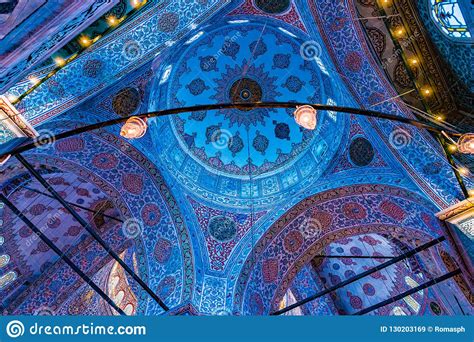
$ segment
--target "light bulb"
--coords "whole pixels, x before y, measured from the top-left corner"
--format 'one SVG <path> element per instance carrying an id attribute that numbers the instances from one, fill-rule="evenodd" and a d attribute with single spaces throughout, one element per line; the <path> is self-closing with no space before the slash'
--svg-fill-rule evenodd
<path id="1" fill-rule="evenodd" d="M 458 149 L 460 153 L 467 154 L 474 154 L 474 133 L 465 133 L 467 134 L 462 134 L 457 143 L 457 149 Z"/>
<path id="2" fill-rule="evenodd" d="M 111 15 L 109 15 L 106 20 L 110 27 L 111 26 L 115 26 L 118 22 L 117 18 L 115 16 Z"/>
<path id="3" fill-rule="evenodd" d="M 64 66 L 66 63 L 66 62 L 63 57 L 58 56 L 54 58 L 54 61 L 57 66 L 60 67 Z"/>
<path id="4" fill-rule="evenodd" d="M 128 139 L 137 139 L 143 137 L 146 133 L 148 127 L 147 124 L 146 119 L 142 119 L 138 117 L 130 117 L 122 127 L 120 133 L 120 135 Z"/>
<path id="5" fill-rule="evenodd" d="M 79 40 L 80 44 L 84 47 L 89 47 L 87 46 L 91 45 L 91 41 L 89 37 L 82 35 L 84 36 L 81 36 Z"/>
<path id="6" fill-rule="evenodd" d="M 314 130 L 316 128 L 317 122 L 317 116 L 316 118 L 317 111 L 312 106 L 308 105 L 304 105 L 296 108 L 295 113 L 294 111 L 294 116 L 296 123 L 305 128 L 310 130 Z"/>

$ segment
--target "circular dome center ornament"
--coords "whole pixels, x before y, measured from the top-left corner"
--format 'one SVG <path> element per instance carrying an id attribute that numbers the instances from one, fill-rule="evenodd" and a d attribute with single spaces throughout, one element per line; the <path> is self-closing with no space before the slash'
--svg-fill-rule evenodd
<path id="1" fill-rule="evenodd" d="M 115 113 L 123 117 L 128 116 L 132 114 L 139 108 L 141 99 L 140 98 L 140 94 L 138 90 L 134 88 L 128 87 L 121 90 L 116 94 L 114 96 L 112 102 L 112 107 Z"/>
<path id="2" fill-rule="evenodd" d="M 351 143 L 349 148 L 349 152 L 350 160 L 357 166 L 361 167 L 369 165 L 372 161 L 375 155 L 375 151 L 370 142 L 366 139 L 362 137 L 356 137 Z"/>
<path id="3" fill-rule="evenodd" d="M 249 78 L 242 78 L 235 81 L 232 85 L 229 92 L 229 96 L 232 103 L 243 103 L 260 102 L 263 96 L 262 93 L 262 89 L 258 82 Z M 244 111 L 249 111 L 253 109 L 248 108 L 246 109 L 241 109 Z"/>

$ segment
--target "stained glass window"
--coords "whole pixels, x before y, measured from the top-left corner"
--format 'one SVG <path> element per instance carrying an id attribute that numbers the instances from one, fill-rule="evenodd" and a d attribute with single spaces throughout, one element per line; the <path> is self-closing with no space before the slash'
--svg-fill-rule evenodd
<path id="1" fill-rule="evenodd" d="M 421 307 L 419 303 L 410 295 L 402 299 L 410 306 L 410 308 L 416 313 L 418 313 Z"/>
<path id="2" fill-rule="evenodd" d="M 416 281 L 409 276 L 406 276 L 405 279 L 406 284 L 410 286 L 412 288 L 418 287 L 419 285 Z M 423 295 L 423 290 L 416 292 L 420 295 Z"/>
<path id="3" fill-rule="evenodd" d="M 403 308 L 399 307 L 401 306 L 397 306 L 392 309 L 391 314 L 397 316 L 406 316 L 406 314 L 403 309 Z"/>
<path id="4" fill-rule="evenodd" d="M 421 307 L 419 303 L 410 295 L 403 299 L 411 308 L 415 313 L 418 313 Z M 409 276 L 405 276 L 405 281 L 411 288 L 415 288 L 419 286 L 419 284 Z M 417 292 L 418 294 L 422 296 L 423 294 L 423 290 Z"/>
<path id="5" fill-rule="evenodd" d="M 279 305 L 279 309 L 282 309 L 288 306 L 296 303 L 297 301 L 291 289 L 289 289 L 281 301 Z M 298 307 L 286 313 L 285 314 L 285 315 L 292 316 L 300 316 L 304 315 L 300 307 Z"/>
<path id="6" fill-rule="evenodd" d="M 462 11 L 462 7 L 459 0 L 430 0 L 432 13 L 434 20 L 438 26 L 448 37 L 456 39 L 471 38 L 471 34 Z"/>
<path id="7" fill-rule="evenodd" d="M 15 280 L 16 280 L 17 276 L 16 272 L 11 271 L 0 277 L 0 290 L 4 288 L 10 284 Z"/>
<path id="8" fill-rule="evenodd" d="M 0 268 L 2 268 L 6 266 L 9 262 L 10 260 L 10 256 L 8 255 L 0 255 Z"/>

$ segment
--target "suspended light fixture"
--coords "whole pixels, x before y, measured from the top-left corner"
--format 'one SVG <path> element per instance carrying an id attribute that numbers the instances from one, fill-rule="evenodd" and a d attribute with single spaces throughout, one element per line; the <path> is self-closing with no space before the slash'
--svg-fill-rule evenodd
<path id="1" fill-rule="evenodd" d="M 112 27 L 118 24 L 119 22 L 119 21 L 116 16 L 112 15 L 108 15 L 106 19 L 108 24 Z"/>
<path id="2" fill-rule="evenodd" d="M 460 153 L 469 154 L 474 154 L 474 133 L 467 133 L 462 135 L 459 139 L 457 143 L 457 148 Z"/>
<path id="3" fill-rule="evenodd" d="M 87 36 L 85 35 L 81 35 L 80 39 L 79 40 L 80 45 L 85 48 L 86 47 L 90 46 L 92 43 L 91 39 Z"/>
<path id="4" fill-rule="evenodd" d="M 463 176 L 468 176 L 470 174 L 469 170 L 465 167 L 460 167 L 457 169 L 459 173 Z"/>
<path id="5" fill-rule="evenodd" d="M 132 7 L 137 8 L 142 6 L 148 1 L 146 0 L 132 0 L 131 3 Z"/>
<path id="6" fill-rule="evenodd" d="M 312 106 L 308 105 L 305 105 L 301 106 L 297 106 L 295 111 L 294 114 L 295 120 L 297 124 L 305 128 L 310 130 L 314 130 L 316 128 L 317 122 L 317 116 L 316 118 L 317 111 Z"/>
<path id="7" fill-rule="evenodd" d="M 120 133 L 121 136 L 126 138 L 129 139 L 136 139 L 140 138 L 144 136 L 147 130 L 148 126 L 146 120 L 138 117 L 130 117 L 122 127 Z"/>

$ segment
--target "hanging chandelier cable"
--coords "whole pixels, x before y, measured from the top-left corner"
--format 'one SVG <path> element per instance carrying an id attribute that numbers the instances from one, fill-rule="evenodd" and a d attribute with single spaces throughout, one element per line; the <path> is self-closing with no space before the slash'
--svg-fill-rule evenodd
<path id="1" fill-rule="evenodd" d="M 0 153 L 0 160 L 8 158 L 44 145 L 47 145 L 58 140 L 99 129 L 112 126 L 118 124 L 125 123 L 121 130 L 128 134 L 123 135 L 128 138 L 137 138 L 146 133 L 135 135 L 142 130 L 146 130 L 146 122 L 149 118 L 160 117 L 203 111 L 229 109 L 251 110 L 257 108 L 285 108 L 290 109 L 307 108 L 312 107 L 315 113 L 318 111 L 331 111 L 340 113 L 357 115 L 388 120 L 410 125 L 436 133 L 437 136 L 448 135 L 451 137 L 456 137 L 462 140 L 464 136 L 473 136 L 473 134 L 462 134 L 456 131 L 450 130 L 433 123 L 425 123 L 418 120 L 371 110 L 356 108 L 317 104 L 302 103 L 294 102 L 247 102 L 245 103 L 229 103 L 202 105 L 162 110 L 123 117 L 80 127 L 51 136 L 51 135 L 44 137 L 40 136 L 33 140 L 18 146 L 14 147 L 9 151 Z M 445 150 L 448 161 L 453 168 L 453 171 L 460 186 L 464 197 L 468 198 L 469 194 L 460 173 L 446 149 L 445 143 L 440 142 Z M 136 122 L 142 123 L 143 128 L 138 127 Z M 469 140 L 470 144 L 474 146 L 474 142 Z M 131 137 L 126 135 L 131 133 Z"/>
<path id="2" fill-rule="evenodd" d="M 371 110 L 337 106 L 291 102 L 259 102 L 255 103 L 233 103 L 202 105 L 162 110 L 123 117 L 80 127 L 51 136 L 45 137 L 40 136 L 33 141 L 16 147 L 0 154 L 0 159 L 9 155 L 16 155 L 50 143 L 59 140 L 80 134 L 126 122 L 128 120 L 133 117 L 144 119 L 202 111 L 228 109 L 240 109 L 269 108 L 289 108 L 294 109 L 298 106 L 303 106 L 308 105 L 317 110 L 324 111 L 332 111 L 340 113 L 359 115 L 390 120 L 414 126 L 441 134 L 443 131 L 453 137 L 458 137 L 462 135 L 457 132 L 445 130 L 447 129 L 431 123 L 424 123 L 417 120 Z"/>

